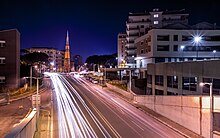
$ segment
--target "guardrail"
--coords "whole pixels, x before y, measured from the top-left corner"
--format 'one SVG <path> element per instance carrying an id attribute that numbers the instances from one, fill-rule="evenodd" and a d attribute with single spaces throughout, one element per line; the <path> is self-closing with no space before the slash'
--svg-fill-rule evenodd
<path id="1" fill-rule="evenodd" d="M 37 122 L 37 115 L 36 117 L 37 110 L 34 108 L 29 114 L 28 116 L 23 119 L 20 123 L 13 128 L 11 132 L 7 134 L 5 138 L 33 138 L 37 128 L 36 124 Z"/>

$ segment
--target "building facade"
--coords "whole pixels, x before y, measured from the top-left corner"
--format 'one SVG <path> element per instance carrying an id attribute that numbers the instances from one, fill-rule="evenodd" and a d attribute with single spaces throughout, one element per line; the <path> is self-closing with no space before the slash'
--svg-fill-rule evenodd
<path id="1" fill-rule="evenodd" d="M 171 11 L 159 11 L 159 9 L 153 9 L 153 11 L 152 12 L 136 13 L 129 13 L 128 20 L 126 23 L 126 27 L 127 41 L 126 47 L 127 57 L 126 62 L 128 67 L 136 67 L 136 60 L 135 62 L 136 54 L 136 47 L 134 44 L 135 39 L 148 33 L 149 30 L 155 28 L 161 28 L 164 26 L 171 25 L 169 24 L 179 23 L 188 24 L 188 18 L 189 14 L 186 13 L 185 10 Z"/>
<path id="2" fill-rule="evenodd" d="M 220 30 L 216 30 L 217 28 L 210 24 L 206 23 L 200 23 L 192 27 L 182 28 L 184 27 L 179 25 L 180 29 L 153 29 L 143 36 L 136 39 L 135 41 L 135 45 L 137 49 L 136 65 L 138 68 L 147 69 L 147 64 L 151 63 L 166 62 L 171 62 L 192 61 L 201 60 L 214 59 L 218 59 L 220 56 Z"/>
<path id="3" fill-rule="evenodd" d="M 127 41 L 126 36 L 127 35 L 123 33 L 119 33 L 118 36 L 118 41 L 117 43 L 118 47 L 117 45 L 118 49 L 117 64 L 119 68 L 123 68 L 126 67 L 126 63 L 125 65 L 126 61 L 126 48 L 125 46 Z"/>
<path id="4" fill-rule="evenodd" d="M 17 29 L 14 29 L 10 30 L 6 30 L 0 31 L 0 88 L 18 88 L 20 85 L 20 34 Z"/>
<path id="5" fill-rule="evenodd" d="M 43 47 L 34 47 L 32 48 L 27 48 L 26 50 L 30 53 L 38 52 L 40 53 L 44 53 L 48 55 L 48 60 L 51 64 L 52 63 L 54 64 L 50 65 L 52 70 L 53 68 L 57 71 L 59 72 L 63 72 L 64 58 L 64 51 L 58 50 L 53 48 Z"/>
<path id="6" fill-rule="evenodd" d="M 159 63 L 152 63 L 147 66 L 147 94 L 154 95 L 209 95 L 209 86 L 204 85 L 206 86 L 201 87 L 200 83 L 213 83 L 213 94 L 218 95 L 220 94 L 220 74 L 219 70 L 220 66 L 220 60 L 214 59 L 213 60 L 199 61 L 187 61 L 181 62 Z"/>

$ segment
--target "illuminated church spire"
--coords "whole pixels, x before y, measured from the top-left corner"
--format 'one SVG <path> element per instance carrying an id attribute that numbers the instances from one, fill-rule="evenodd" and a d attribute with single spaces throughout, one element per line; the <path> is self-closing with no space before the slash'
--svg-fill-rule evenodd
<path id="1" fill-rule="evenodd" d="M 64 71 L 65 73 L 69 73 L 70 71 L 70 53 L 69 48 L 70 50 L 69 45 L 69 34 L 67 30 L 66 41 L 65 49 L 64 64 Z"/>
<path id="2" fill-rule="evenodd" d="M 67 29 L 66 41 L 66 45 L 69 45 L 69 36 L 68 31 Z"/>

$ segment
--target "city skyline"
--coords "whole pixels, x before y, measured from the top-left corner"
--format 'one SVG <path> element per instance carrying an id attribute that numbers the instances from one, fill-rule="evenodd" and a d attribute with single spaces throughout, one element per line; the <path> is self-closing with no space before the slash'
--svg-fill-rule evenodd
<path id="1" fill-rule="evenodd" d="M 148 2 L 141 0 L 137 1 L 133 0 L 116 2 L 117 1 L 107 1 L 103 2 L 98 0 L 90 2 L 91 1 L 68 1 L 68 0 L 60 2 L 44 1 L 31 2 L 23 0 L 18 2 L 14 1 L 10 2 L 6 1 L 1 1 L 2 9 L 1 16 L 5 20 L 0 23 L 0 30 L 6 29 L 17 28 L 21 34 L 21 48 L 27 48 L 37 46 L 53 47 L 62 50 L 65 48 L 65 35 L 67 30 L 69 30 L 71 50 L 70 50 L 74 55 L 77 54 L 82 55 L 84 61 L 88 56 L 97 54 L 98 55 L 117 53 L 117 34 L 120 32 L 125 32 L 125 24 L 129 12 L 137 12 L 152 11 L 154 7 L 163 10 L 174 10 L 185 9 L 190 14 L 189 19 L 189 24 L 194 24 L 203 21 L 205 21 L 219 25 L 220 19 L 215 18 L 216 14 L 220 11 L 217 6 L 220 3 L 216 1 L 202 2 L 198 3 L 194 2 L 180 1 L 176 4 L 174 9 L 171 3 L 175 4 L 171 1 L 167 2 L 159 1 Z M 209 3 L 209 7 L 205 6 Z"/>

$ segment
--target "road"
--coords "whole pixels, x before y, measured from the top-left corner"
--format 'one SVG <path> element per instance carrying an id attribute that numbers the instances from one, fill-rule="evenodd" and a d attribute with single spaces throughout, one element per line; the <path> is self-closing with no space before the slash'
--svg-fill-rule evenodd
<path id="1" fill-rule="evenodd" d="M 54 73 L 51 77 L 54 87 L 54 93 L 56 97 L 57 105 L 58 126 L 59 132 L 53 137 L 60 137 L 64 138 L 75 137 L 111 137 L 136 138 L 140 137 L 147 138 L 179 138 L 183 137 L 183 136 L 157 121 L 151 117 L 147 115 L 138 109 L 118 97 L 113 93 L 96 85 L 86 81 L 86 80 L 79 78 L 68 78 Z"/>

